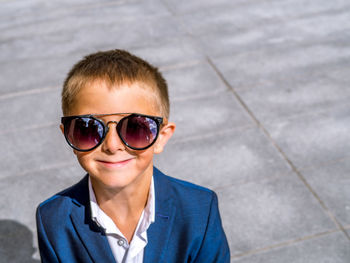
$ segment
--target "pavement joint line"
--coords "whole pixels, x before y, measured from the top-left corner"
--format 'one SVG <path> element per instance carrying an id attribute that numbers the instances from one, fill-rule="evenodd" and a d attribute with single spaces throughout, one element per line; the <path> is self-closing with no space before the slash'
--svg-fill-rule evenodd
<path id="1" fill-rule="evenodd" d="M 130 3 L 136 3 L 136 1 L 132 1 L 120 0 L 119 1 L 115 1 L 107 2 L 104 3 L 100 2 L 97 4 L 95 2 L 90 4 L 80 5 L 78 5 L 70 7 L 71 10 L 81 10 L 93 8 L 100 7 L 104 7 L 117 6 Z"/>
<path id="2" fill-rule="evenodd" d="M 239 258 L 249 256 L 274 249 L 277 248 L 286 247 L 300 242 L 314 239 L 320 237 L 339 232 L 342 232 L 338 229 L 335 229 L 327 231 L 318 233 L 311 235 L 306 236 L 295 239 L 289 240 L 288 241 L 269 246 L 252 250 L 231 256 L 231 259 Z"/>
<path id="3" fill-rule="evenodd" d="M 254 114 L 249 108 L 236 91 L 230 84 L 223 75 L 214 64 L 208 56 L 207 58 L 209 63 L 213 68 L 220 78 L 224 83 L 233 93 L 241 105 L 246 110 L 258 127 L 281 155 L 302 182 L 306 187 L 312 194 L 320 204 L 324 211 L 333 222 L 339 230 L 341 230 L 350 241 L 350 236 L 345 230 L 341 223 L 337 219 L 322 200 L 316 192 L 307 181 L 303 175 L 289 158 L 287 155 L 278 144 L 271 136 L 269 132 L 255 116 Z"/>
<path id="4" fill-rule="evenodd" d="M 176 15 L 176 13 L 173 9 L 169 4 L 169 3 L 163 0 L 161 0 L 158 2 L 162 3 L 164 7 L 168 10 L 171 15 L 175 17 Z"/>
<path id="5" fill-rule="evenodd" d="M 61 87 L 48 87 L 44 88 L 41 88 L 33 89 L 22 91 L 13 92 L 1 95 L 0 96 L 0 100 L 2 100 L 14 98 L 23 96 L 36 94 L 41 93 L 48 92 L 61 89 Z"/>

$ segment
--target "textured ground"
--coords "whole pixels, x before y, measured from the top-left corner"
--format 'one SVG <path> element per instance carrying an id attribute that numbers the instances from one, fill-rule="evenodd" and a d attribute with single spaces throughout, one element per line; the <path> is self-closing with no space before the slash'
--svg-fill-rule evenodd
<path id="1" fill-rule="evenodd" d="M 37 204 L 54 193 L 79 180 L 85 173 L 79 167 L 59 131 L 60 103 L 59 98 L 62 81 L 69 68 L 84 55 L 99 50 L 118 48 L 127 49 L 160 67 L 168 81 L 172 103 L 171 119 L 177 123 L 177 132 L 164 153 L 157 158 L 156 165 L 168 174 L 210 187 L 218 193 L 222 218 L 232 253 L 231 262 L 242 263 L 291 263 L 350 263 L 350 86 L 350 3 L 346 0 L 263 0 L 259 1 L 247 0 L 127 0 L 123 1 L 63 0 L 0 0 L 0 145 L 0 262 L 38 262 L 34 213 Z"/>

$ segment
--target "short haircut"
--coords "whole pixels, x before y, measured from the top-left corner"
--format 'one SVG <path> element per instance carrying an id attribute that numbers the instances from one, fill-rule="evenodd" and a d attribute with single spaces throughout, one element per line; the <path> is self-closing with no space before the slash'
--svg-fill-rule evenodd
<path id="1" fill-rule="evenodd" d="M 105 81 L 111 85 L 131 84 L 135 82 L 143 83 L 154 90 L 160 112 L 164 118 L 168 118 L 170 110 L 167 83 L 157 68 L 153 66 L 144 60 L 124 50 L 115 49 L 117 50 L 104 51 L 91 54 L 86 56 L 76 64 L 73 67 L 68 74 L 64 82 L 62 93 L 62 107 L 63 115 L 68 115 L 77 94 L 84 86 L 97 80 Z"/>

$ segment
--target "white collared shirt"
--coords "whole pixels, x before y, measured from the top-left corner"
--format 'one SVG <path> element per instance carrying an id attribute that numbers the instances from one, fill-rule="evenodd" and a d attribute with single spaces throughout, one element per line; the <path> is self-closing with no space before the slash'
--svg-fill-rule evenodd
<path id="1" fill-rule="evenodd" d="M 117 263 L 142 263 L 143 259 L 144 249 L 147 244 L 147 230 L 151 223 L 155 222 L 155 198 L 153 176 L 152 177 L 148 199 L 145 207 L 138 222 L 137 226 L 130 244 L 109 216 L 104 213 L 97 203 L 95 195 L 92 186 L 91 181 L 89 176 L 89 192 L 91 212 L 92 219 L 100 226 L 104 229 L 109 244 L 115 259 Z"/>

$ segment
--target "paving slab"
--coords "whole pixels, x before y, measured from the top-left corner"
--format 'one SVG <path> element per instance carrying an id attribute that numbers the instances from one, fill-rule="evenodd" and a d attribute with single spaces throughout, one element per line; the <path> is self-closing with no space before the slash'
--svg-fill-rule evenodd
<path id="1" fill-rule="evenodd" d="M 189 137 L 199 137 L 204 136 L 207 134 L 214 133 L 239 127 L 246 127 L 253 126 L 254 124 L 249 116 L 235 99 L 232 93 L 228 91 L 224 91 L 208 97 L 207 96 L 182 100 L 174 100 L 171 103 L 171 114 L 170 121 L 174 121 L 177 126 L 174 136 L 174 139 L 185 139 Z"/>
<path id="2" fill-rule="evenodd" d="M 282 262 L 289 263 L 326 263 L 330 262 L 335 263 L 345 263 L 349 262 L 350 254 L 350 249 L 349 240 L 341 232 L 338 232 L 295 243 L 290 245 L 277 248 L 264 252 L 241 258 L 231 260 L 232 263 L 278 263 Z"/>
<path id="3" fill-rule="evenodd" d="M 293 174 L 288 176 L 284 176 L 277 178 L 258 181 L 240 185 L 235 185 L 218 191 L 220 210 L 225 211 L 222 215 L 224 227 L 228 236 L 232 256 L 236 256 L 253 251 L 308 236 L 310 236 L 336 229 L 335 225 L 328 216 L 322 209 L 318 202 L 301 181 Z"/>
<path id="4" fill-rule="evenodd" d="M 13 60 L 2 63 L 2 73 L 0 76 L 1 89 L 0 94 L 0 100 L 3 95 L 7 95 L 13 93 L 20 93 L 24 91 L 58 87 L 62 86 L 65 76 L 73 65 L 83 57 L 73 55 L 69 56 L 46 58 L 40 58 Z"/>
<path id="5" fill-rule="evenodd" d="M 226 187 L 248 181 L 259 180 L 266 177 L 276 177 L 286 175 L 290 173 L 290 169 L 268 140 L 259 130 L 255 129 L 239 129 L 223 132 L 218 132 L 209 136 L 195 139 L 172 141 L 170 140 L 163 153 L 156 156 L 155 165 L 168 175 L 193 182 L 214 189 Z M 223 212 L 229 215 L 234 207 L 228 204 Z M 227 197 L 223 198 L 228 201 Z M 234 186 L 230 189 L 235 189 Z"/>
<path id="6" fill-rule="evenodd" d="M 30 230 L 35 231 L 35 211 L 37 206 L 42 202 L 56 193 L 66 188 L 79 181 L 85 174 L 85 173 L 76 161 L 75 163 L 54 168 L 31 171 L 29 171 L 25 174 L 21 174 L 13 173 L 13 176 L 9 176 L 0 180 L 0 187 L 3 197 L 0 201 L 0 205 L 1 219 L 5 219 L 14 220 L 29 227 Z"/>
<path id="7" fill-rule="evenodd" d="M 0 179 L 10 176 L 27 173 L 31 171 L 36 171 L 42 169 L 47 169 L 75 162 L 75 157 L 72 151 L 66 142 L 58 126 L 56 125 L 50 125 L 32 129 L 19 129 L 6 134 L 6 139 L 2 138 L 2 143 L 0 149 L 0 154 L 2 157 L 0 163 Z"/>
<path id="8" fill-rule="evenodd" d="M 346 79 L 348 75 L 346 70 L 346 66 L 349 62 L 350 50 L 347 45 L 339 46 L 339 43 L 318 43 L 318 44 L 306 46 L 282 46 L 274 48 L 262 48 L 239 53 L 233 55 L 220 58 L 212 58 L 214 63 L 230 84 L 234 88 L 238 91 L 249 89 L 263 88 L 271 86 L 275 86 L 279 87 L 283 90 L 289 88 L 294 84 L 309 84 L 320 79 L 327 79 L 327 75 L 332 76 L 331 72 L 342 79 Z"/>
<path id="9" fill-rule="evenodd" d="M 164 0 L 164 1 L 175 14 L 183 14 L 190 13 L 194 14 L 199 11 L 210 9 L 214 8 L 219 5 L 226 5 L 231 4 L 229 3 L 233 1 L 225 0 L 210 1 L 206 0 L 193 0 L 189 2 L 190 1 L 182 0 L 177 1 L 175 0 Z M 234 1 L 238 4 L 247 1 Z"/>
<path id="10" fill-rule="evenodd" d="M 295 2 L 291 1 L 278 1 L 280 5 L 273 1 L 264 1 L 260 5 L 254 2 L 252 6 L 245 6 L 238 8 L 230 8 L 224 5 L 219 10 L 215 9 L 210 9 L 200 12 L 196 12 L 193 16 L 189 14 L 182 17 L 188 27 L 188 31 L 193 34 L 201 41 L 203 49 L 211 56 L 225 56 L 264 47 L 274 50 L 274 48 L 309 44 L 314 44 L 331 41 L 338 39 L 337 44 L 348 40 L 344 35 L 344 28 L 348 27 L 347 22 L 349 14 L 348 9 L 348 4 L 344 1 L 333 8 L 327 8 L 327 3 L 322 11 L 318 12 L 310 8 L 304 8 L 304 1 Z M 323 4 L 315 1 L 315 5 L 323 6 Z M 285 12 L 283 8 L 294 11 Z M 219 16 L 215 15 L 218 13 L 222 14 Z M 293 8 L 287 7 L 293 5 Z M 283 6 L 288 2 L 287 6 Z"/>
<path id="11" fill-rule="evenodd" d="M 40 261 L 32 258 L 33 254 L 35 251 L 35 247 L 33 247 L 33 236 L 32 232 L 28 229 L 26 225 L 21 224 L 14 220 L 10 220 L 6 219 L 2 220 L 0 218 L 0 246 L 1 262 L 31 263 L 39 263 Z"/>
<path id="12" fill-rule="evenodd" d="M 221 0 L 216 1 L 200 0 L 192 0 L 190 3 L 185 0 L 164 0 L 168 5 L 177 15 L 182 14 L 206 12 L 210 12 L 213 10 L 218 12 L 217 8 L 221 9 L 226 6 L 226 9 L 232 11 L 237 10 L 236 13 L 240 13 L 244 10 L 251 15 L 248 19 L 253 18 L 253 15 L 259 18 L 271 18 L 290 19 L 292 16 L 309 14 L 308 15 L 322 12 L 326 12 L 330 10 L 336 10 L 348 6 L 348 2 L 345 0 L 338 0 L 331 3 L 320 0 L 317 1 L 307 2 L 300 0 L 286 0 L 282 1 L 274 0 L 266 0 L 257 2 L 252 0 L 237 1 Z M 225 12 L 222 9 L 221 12 Z"/>
<path id="13" fill-rule="evenodd" d="M 70 9 L 89 5 L 94 4 L 96 5 L 96 1 L 90 0 L 84 1 L 86 0 L 79 0 L 71 1 L 67 0 L 59 1 L 53 1 L 47 2 L 44 0 L 34 0 L 30 1 L 2 1 L 2 8 L 0 12 L 2 18 L 26 16 L 32 17 L 33 16 L 44 15 L 40 12 L 47 11 L 45 12 L 53 11 L 64 8 Z M 100 5 L 106 4 L 114 2 L 118 2 L 120 3 L 125 1 L 103 0 L 98 2 Z"/>
<path id="14" fill-rule="evenodd" d="M 0 262 L 17 262 L 22 263 L 31 262 L 29 263 L 39 262 L 38 257 L 37 242 L 35 220 L 35 212 L 37 205 L 54 194 L 77 182 L 83 177 L 85 173 L 76 162 L 76 164 L 58 167 L 53 169 L 38 170 L 21 175 L 15 174 L 0 180 L 0 189 L 2 196 L 0 203 L 0 250 L 2 258 Z M 2 239 L 6 237 L 6 242 Z"/>
<path id="15" fill-rule="evenodd" d="M 227 91 L 228 89 L 224 84 L 217 74 L 210 65 L 206 61 L 201 63 L 196 63 L 193 65 L 185 66 L 177 68 L 170 70 L 164 71 L 164 76 L 168 83 L 170 100 L 171 102 L 175 100 L 184 100 L 187 98 L 205 96 L 211 96 L 216 95 L 220 92 Z M 234 101 L 233 97 L 230 98 Z"/>
<path id="16" fill-rule="evenodd" d="M 0 21 L 0 28 L 4 31 L 14 35 L 18 30 L 22 30 L 21 27 L 31 27 L 35 25 L 39 27 L 40 31 L 35 32 L 35 35 L 40 35 L 49 31 L 59 29 L 59 25 L 63 25 L 64 20 L 74 19 L 77 23 L 72 27 L 88 23 L 87 18 L 92 16 L 97 24 L 107 22 L 111 20 L 129 18 L 144 19 L 148 17 L 170 15 L 169 11 L 163 3 L 159 0 L 135 1 L 109 1 L 83 1 L 79 2 L 75 1 L 71 1 L 64 3 L 53 1 L 49 3 L 44 3 L 41 1 L 31 1 L 27 3 L 23 2 L 17 6 L 13 5 L 12 8 L 16 8 L 16 12 L 13 13 L 14 10 L 6 10 L 6 7 L 0 11 L 1 16 Z M 51 23 L 55 23 L 56 28 L 51 27 Z M 48 23 L 49 27 L 45 27 L 44 23 Z M 27 35 L 26 32 L 22 37 Z"/>
<path id="17" fill-rule="evenodd" d="M 320 166 L 310 170 L 306 170 L 302 171 L 302 173 L 310 185 L 327 207 L 335 216 L 340 223 L 344 226 L 350 225 L 350 179 L 349 175 L 350 171 L 350 157 L 338 162 L 328 164 L 327 166 Z"/>
<path id="18" fill-rule="evenodd" d="M 177 39 L 160 39 L 157 41 L 148 45 L 144 45 L 141 43 L 135 43 L 135 46 L 127 48 L 132 53 L 145 59 L 156 66 L 161 68 L 161 70 L 170 66 L 183 65 L 193 64 L 193 62 L 201 61 L 205 59 L 205 55 L 201 51 L 199 45 L 196 40 L 188 36 L 184 35 L 176 38 Z M 102 47 L 102 49 L 107 49 L 112 47 L 108 46 L 106 47 Z"/>
<path id="19" fill-rule="evenodd" d="M 309 167 L 317 167 L 322 164 L 341 159 L 345 157 L 349 156 L 350 138 L 349 132 L 350 114 L 350 107 L 346 104 L 335 107 L 327 112 L 313 115 L 313 114 L 301 116 L 291 119 L 274 123 L 266 123 L 266 128 L 273 139 L 280 147 L 284 151 L 288 157 L 299 169 Z"/>
<path id="20" fill-rule="evenodd" d="M 301 67 L 296 69 L 286 70 L 279 73 L 269 74 L 261 80 L 256 77 L 257 81 L 245 89 L 239 86 L 236 86 L 240 96 L 261 123 L 271 122 L 285 119 L 293 116 L 327 111 L 341 104 L 346 105 L 350 98 L 350 92 L 347 88 L 347 81 L 348 77 L 344 69 L 347 69 L 350 64 L 350 57 L 341 62 L 331 63 Z M 336 81 L 334 76 L 338 76 Z"/>
<path id="21" fill-rule="evenodd" d="M 9 97 L 5 99 L 0 99 L 0 111 L 3 116 L 3 120 L 0 124 L 0 134 L 5 134 L 14 131 L 30 129 L 38 127 L 45 127 L 48 125 L 52 125 L 59 129 L 61 114 L 62 116 L 60 98 L 61 88 L 49 88 L 47 89 L 40 89 L 28 94 L 24 95 Z"/>
<path id="22" fill-rule="evenodd" d="M 3 31 L 2 38 L 3 43 L 0 47 L 0 59 L 3 61 L 8 61 L 13 59 L 38 58 L 76 54 L 84 55 L 100 49 L 101 47 L 130 49 L 131 47 L 144 46 L 157 42 L 161 39 L 175 39 L 184 35 L 185 33 L 180 24 L 171 16 L 154 16 L 143 19 L 139 19 L 132 17 L 119 18 L 111 15 L 106 17 L 98 17 L 92 21 L 90 16 L 73 16 L 62 19 L 58 19 L 39 24 L 35 23 L 20 27 L 16 30 L 11 29 Z M 129 30 L 124 30 L 126 25 Z"/>

